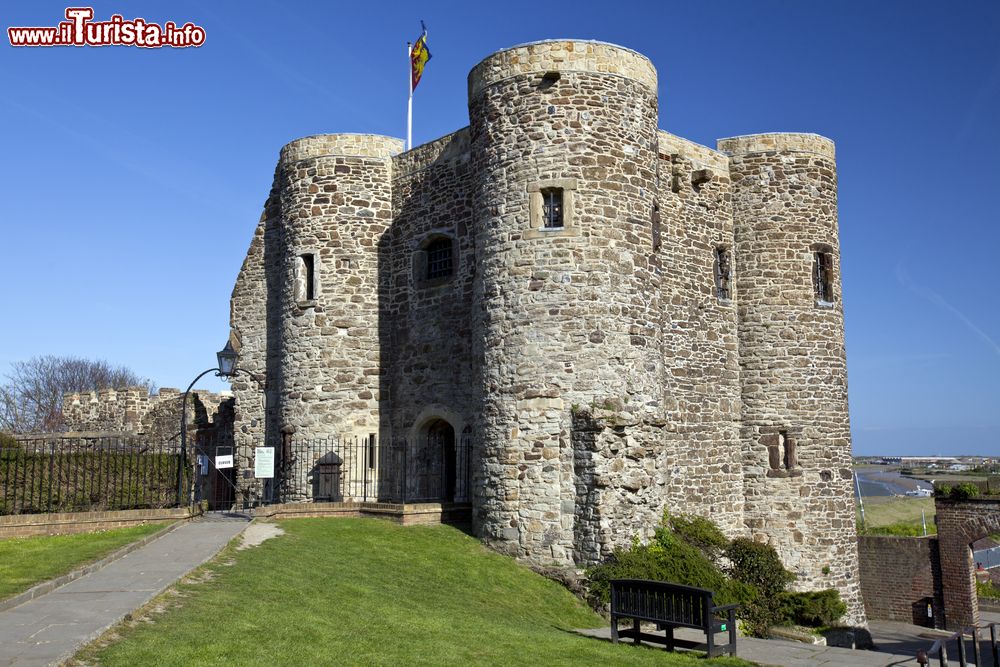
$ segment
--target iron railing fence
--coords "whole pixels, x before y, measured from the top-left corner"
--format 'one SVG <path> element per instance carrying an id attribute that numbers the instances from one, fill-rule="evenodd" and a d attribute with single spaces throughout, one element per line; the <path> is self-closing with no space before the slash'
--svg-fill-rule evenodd
<path id="1" fill-rule="evenodd" d="M 918 664 L 928 665 L 932 657 L 936 653 L 940 667 L 950 667 L 949 657 L 957 657 L 959 667 L 965 667 L 972 665 L 983 667 L 988 664 L 1000 667 L 1000 638 L 998 634 L 999 623 L 994 622 L 965 628 L 936 641 L 929 651 L 919 651 L 917 657 Z M 973 662 L 970 663 L 966 643 L 966 634 L 971 641 L 973 657 Z M 956 653 L 949 653 L 949 644 L 955 644 Z M 982 644 L 984 640 L 989 653 L 984 653 Z M 988 637 L 980 637 L 981 631 L 988 631 Z M 984 655 L 992 660 L 984 663 Z"/>
<path id="2" fill-rule="evenodd" d="M 0 452 L 0 515 L 85 511 L 101 511 L 177 507 L 180 503 L 179 490 L 188 478 L 180 448 L 176 442 L 152 443 L 135 436 L 111 435 L 64 436 L 46 435 L 20 438 L 15 442 L 7 442 Z"/>
<path id="3" fill-rule="evenodd" d="M 418 444 L 402 441 L 381 443 L 375 434 L 363 437 L 289 438 L 279 447 L 275 489 L 269 502 L 335 502 L 348 501 L 405 503 L 422 502 L 444 502 L 465 503 L 471 501 L 471 438 L 459 438 L 453 443 L 426 442 Z"/>

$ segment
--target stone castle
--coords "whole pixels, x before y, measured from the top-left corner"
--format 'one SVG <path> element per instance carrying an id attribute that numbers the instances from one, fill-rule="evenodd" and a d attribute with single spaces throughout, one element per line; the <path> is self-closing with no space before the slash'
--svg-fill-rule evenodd
<path id="1" fill-rule="evenodd" d="M 709 516 L 730 536 L 745 535 L 774 544 L 802 590 L 837 587 L 850 608 L 845 622 L 865 623 L 859 592 L 838 233 L 836 165 L 833 142 L 813 134 L 779 133 L 722 138 L 714 150 L 658 129 L 657 72 L 647 58 L 626 48 L 597 42 L 561 40 L 528 44 L 493 53 L 473 68 L 468 78 L 469 127 L 407 151 L 400 140 L 377 135 L 335 134 L 301 138 L 282 148 L 271 190 L 231 297 L 231 338 L 241 366 L 266 381 L 266 392 L 242 375 L 233 384 L 238 467 L 251 467 L 254 446 L 292 432 L 298 437 L 356 436 L 435 443 L 437 465 L 454 465 L 453 447 L 460 437 L 471 441 L 473 530 L 493 547 L 522 559 L 569 564 L 593 563 L 636 535 L 649 536 L 665 510 Z"/>

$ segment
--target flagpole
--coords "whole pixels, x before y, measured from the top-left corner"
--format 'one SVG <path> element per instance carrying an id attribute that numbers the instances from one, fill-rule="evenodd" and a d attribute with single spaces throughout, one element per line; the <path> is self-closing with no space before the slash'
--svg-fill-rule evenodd
<path id="1" fill-rule="evenodd" d="M 412 148 L 412 95 L 413 91 L 412 60 L 412 47 L 410 42 L 407 42 L 407 66 L 409 91 L 408 98 L 407 121 L 407 136 L 406 149 L 409 150 Z"/>

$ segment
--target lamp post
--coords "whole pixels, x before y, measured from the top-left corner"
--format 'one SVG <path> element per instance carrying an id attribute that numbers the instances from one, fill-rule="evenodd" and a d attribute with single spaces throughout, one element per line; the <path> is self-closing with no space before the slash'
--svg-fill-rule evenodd
<path id="1" fill-rule="evenodd" d="M 218 367 L 208 369 L 202 372 L 189 384 L 182 397 L 182 404 L 180 434 L 180 438 L 182 457 L 182 464 L 178 468 L 178 506 L 184 494 L 183 471 L 187 466 L 187 459 L 186 438 L 187 434 L 186 409 L 188 395 L 196 383 L 203 377 L 209 373 L 215 372 L 217 377 L 227 380 L 243 372 L 252 378 L 260 385 L 266 389 L 265 385 L 261 381 L 256 374 L 236 366 L 238 355 L 232 346 L 229 340 L 223 349 L 216 353 Z"/>

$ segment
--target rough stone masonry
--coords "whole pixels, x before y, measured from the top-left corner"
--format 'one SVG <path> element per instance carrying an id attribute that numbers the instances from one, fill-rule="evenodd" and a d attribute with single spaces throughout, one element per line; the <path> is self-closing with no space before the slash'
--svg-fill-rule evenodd
<path id="1" fill-rule="evenodd" d="M 230 322 L 241 365 L 267 380 L 266 399 L 252 381 L 234 380 L 238 466 L 250 467 L 254 445 L 294 431 L 297 437 L 376 436 L 383 442 L 420 442 L 433 430 L 437 446 L 452 447 L 457 433 L 473 440 L 473 527 L 490 546 L 526 560 L 591 564 L 637 535 L 648 538 L 664 510 L 710 516 L 730 535 L 748 535 L 774 545 L 804 590 L 835 587 L 849 604 L 848 623 L 865 623 L 858 582 L 838 233 L 836 165 L 833 142 L 813 134 L 778 133 L 725 138 L 713 150 L 658 129 L 657 73 L 648 58 L 628 49 L 598 42 L 556 40 L 523 45 L 491 54 L 468 75 L 469 126 L 406 152 L 397 138 L 337 133 L 299 139 L 282 148 L 272 187 L 233 292 Z M 440 438 L 445 422 L 453 440 Z"/>

